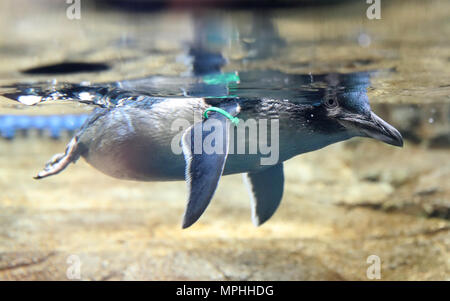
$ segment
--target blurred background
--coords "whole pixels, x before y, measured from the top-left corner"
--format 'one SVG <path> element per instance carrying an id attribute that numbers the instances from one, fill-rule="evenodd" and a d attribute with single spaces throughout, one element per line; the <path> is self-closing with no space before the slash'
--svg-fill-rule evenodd
<path id="1" fill-rule="evenodd" d="M 381 280 L 450 280 L 450 183 L 450 1 L 381 1 L 378 9 L 362 0 L 205 1 L 86 0 L 74 1 L 0 1 L 0 192 L 0 280 L 71 280 L 67 273 L 75 257 L 81 262 L 81 280 L 367 280 L 368 256 L 375 255 L 381 259 Z M 251 224 L 248 195 L 239 175 L 223 177 L 209 209 L 193 227 L 182 231 L 180 224 L 185 205 L 186 186 L 183 182 L 158 183 L 130 182 L 109 178 L 80 160 L 58 176 L 39 181 L 31 179 L 53 154 L 63 151 L 70 138 L 92 110 L 92 106 L 76 102 L 62 95 L 73 86 L 128 87 L 158 96 L 251 96 L 294 99 L 316 96 L 325 86 L 357 87 L 367 91 L 373 111 L 399 129 L 405 139 L 404 149 L 398 149 L 369 139 L 355 139 L 295 158 L 285 163 L 286 183 L 283 201 L 274 217 L 258 229 Z"/>

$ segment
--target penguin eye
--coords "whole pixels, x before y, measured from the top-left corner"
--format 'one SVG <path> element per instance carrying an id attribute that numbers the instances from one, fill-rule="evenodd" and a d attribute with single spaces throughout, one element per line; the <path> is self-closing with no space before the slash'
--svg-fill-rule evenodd
<path id="1" fill-rule="evenodd" d="M 325 100 L 325 106 L 329 108 L 333 108 L 337 106 L 338 104 L 338 103 L 337 99 L 333 98 L 334 97 L 330 97 L 326 99 Z"/>

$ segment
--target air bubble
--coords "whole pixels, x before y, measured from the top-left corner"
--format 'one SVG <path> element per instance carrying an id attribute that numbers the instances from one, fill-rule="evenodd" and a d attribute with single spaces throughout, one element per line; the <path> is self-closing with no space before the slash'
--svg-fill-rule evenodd
<path id="1" fill-rule="evenodd" d="M 370 46 L 371 42 L 371 38 L 368 34 L 362 33 L 358 36 L 358 41 L 359 45 L 363 47 L 367 47 Z"/>

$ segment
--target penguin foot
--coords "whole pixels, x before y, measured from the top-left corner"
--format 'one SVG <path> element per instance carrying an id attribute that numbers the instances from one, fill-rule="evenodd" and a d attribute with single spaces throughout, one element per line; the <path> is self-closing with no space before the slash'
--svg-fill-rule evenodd
<path id="1" fill-rule="evenodd" d="M 45 168 L 36 175 L 33 179 L 41 179 L 52 175 L 57 174 L 66 168 L 70 163 L 74 162 L 78 159 L 79 155 L 77 151 L 77 146 L 78 146 L 76 137 L 74 137 L 69 143 L 66 148 L 65 153 L 55 154 L 50 161 L 46 163 Z"/>

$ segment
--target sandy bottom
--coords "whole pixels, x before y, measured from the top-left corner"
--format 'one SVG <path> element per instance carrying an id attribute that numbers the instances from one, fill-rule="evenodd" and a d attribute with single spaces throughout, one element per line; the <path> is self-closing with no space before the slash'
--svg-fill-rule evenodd
<path id="1" fill-rule="evenodd" d="M 185 184 L 181 182 L 154 183 L 130 182 L 112 179 L 95 170 L 81 160 L 57 176 L 38 181 L 31 178 L 54 153 L 61 152 L 67 139 L 52 141 L 46 138 L 19 138 L 11 142 L 0 139 L 0 280 L 66 280 L 79 270 L 82 280 L 367 280 L 368 256 L 375 255 L 381 259 L 381 280 L 450 280 L 449 230 L 450 154 L 448 150 L 431 150 L 407 144 L 402 150 L 367 140 L 356 140 L 335 145 L 319 151 L 294 158 L 285 164 L 286 182 L 284 199 L 277 213 L 270 221 L 258 228 L 251 224 L 249 200 L 240 175 L 224 177 L 210 206 L 197 224 L 186 230 L 181 230 L 181 219 L 185 204 Z"/>

